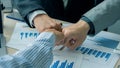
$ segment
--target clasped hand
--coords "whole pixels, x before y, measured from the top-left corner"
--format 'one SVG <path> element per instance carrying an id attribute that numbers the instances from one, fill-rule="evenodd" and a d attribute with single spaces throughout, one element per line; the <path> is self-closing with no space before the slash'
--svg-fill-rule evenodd
<path id="1" fill-rule="evenodd" d="M 58 40 L 57 39 L 56 45 L 62 45 L 66 46 L 71 49 L 72 49 L 72 50 L 81 45 L 84 41 L 90 28 L 89 26 L 85 21 L 81 20 L 77 22 L 77 23 L 64 28 L 63 29 L 61 23 L 58 22 L 60 21 L 58 21 L 54 19 L 53 19 L 47 15 L 39 15 L 37 16 L 36 16 L 34 20 L 34 24 L 37 30 L 40 32 L 50 29 L 52 29 L 52 32 L 54 32 Z"/>

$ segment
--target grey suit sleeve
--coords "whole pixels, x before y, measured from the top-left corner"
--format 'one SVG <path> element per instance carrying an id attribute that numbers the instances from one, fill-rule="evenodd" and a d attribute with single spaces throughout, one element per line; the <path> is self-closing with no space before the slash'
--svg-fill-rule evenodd
<path id="1" fill-rule="evenodd" d="M 119 15 L 120 11 L 120 0 L 106 0 L 104 1 L 97 6 L 92 9 L 83 15 L 85 16 L 90 20 L 91 20 L 94 26 L 95 30 L 95 34 L 99 32 L 105 28 L 108 27 L 113 24 L 119 19 L 120 19 L 120 13 Z"/>

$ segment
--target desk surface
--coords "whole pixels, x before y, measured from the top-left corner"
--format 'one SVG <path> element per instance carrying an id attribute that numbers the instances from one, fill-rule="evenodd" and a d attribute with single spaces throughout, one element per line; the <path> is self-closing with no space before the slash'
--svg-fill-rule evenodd
<path id="1" fill-rule="evenodd" d="M 14 28 L 17 21 L 6 18 L 6 15 L 8 14 L 4 14 L 4 20 L 3 18 L 4 22 L 4 27 L 3 25 L 4 29 L 4 35 L 6 39 L 7 43 L 9 41 L 12 34 Z M 7 52 L 8 54 L 12 54 L 16 52 L 18 50 L 11 48 L 7 47 Z M 120 67 L 117 66 L 120 65 L 120 58 L 116 64 L 115 68 L 120 68 Z"/>
<path id="2" fill-rule="evenodd" d="M 13 31 L 15 25 L 17 21 L 6 18 L 7 13 L 5 14 L 4 15 L 4 19 L 3 17 L 4 25 L 3 23 L 4 31 L 4 35 L 6 39 L 6 43 L 7 42 L 9 41 Z M 16 52 L 17 50 L 7 47 L 7 52 L 8 54 L 12 54 Z"/>

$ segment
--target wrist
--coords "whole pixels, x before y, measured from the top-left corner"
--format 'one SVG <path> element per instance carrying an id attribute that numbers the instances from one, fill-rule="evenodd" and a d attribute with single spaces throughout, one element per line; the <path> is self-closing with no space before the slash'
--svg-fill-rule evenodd
<path id="1" fill-rule="evenodd" d="M 88 33 L 86 34 L 93 35 L 95 34 L 95 30 L 94 25 L 90 19 L 85 16 L 82 16 L 81 20 L 85 21 L 89 26 L 90 28 Z"/>
<path id="2" fill-rule="evenodd" d="M 37 23 L 47 15 L 45 14 L 39 14 L 35 16 L 33 20 L 33 24 L 35 27 L 36 22 Z"/>
<path id="3" fill-rule="evenodd" d="M 88 23 L 83 20 L 79 20 L 81 21 L 78 21 L 77 25 L 81 28 L 80 29 L 82 28 L 83 29 L 88 33 L 90 29 L 90 27 Z"/>
<path id="4" fill-rule="evenodd" d="M 30 27 L 34 27 L 34 19 L 37 15 L 42 14 L 47 14 L 45 11 L 41 10 L 36 10 L 34 11 L 29 14 L 28 13 L 29 24 L 30 22 Z"/>

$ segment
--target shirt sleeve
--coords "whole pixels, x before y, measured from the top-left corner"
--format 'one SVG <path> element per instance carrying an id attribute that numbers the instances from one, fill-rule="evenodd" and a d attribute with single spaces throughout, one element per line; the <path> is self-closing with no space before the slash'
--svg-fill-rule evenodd
<path id="1" fill-rule="evenodd" d="M 53 57 L 52 50 L 55 43 L 55 35 L 53 33 L 49 32 L 44 32 L 42 33 L 41 33 L 37 39 L 26 48 L 17 52 L 16 54 L 3 56 L 4 57 L 0 57 L 0 67 L 3 68 L 18 68 L 16 67 L 23 68 L 49 68 L 50 64 L 52 63 Z"/>
<path id="2" fill-rule="evenodd" d="M 28 17 L 30 25 L 30 27 L 34 28 L 32 27 L 34 27 L 33 20 L 38 14 L 47 14 L 45 11 L 41 10 L 38 10 L 34 11 L 34 12 L 29 14 Z"/>

